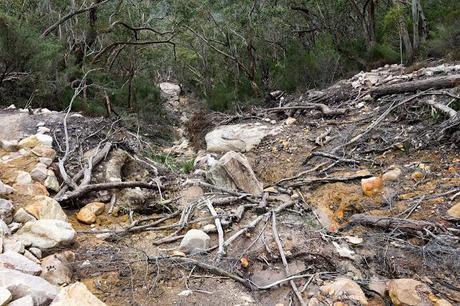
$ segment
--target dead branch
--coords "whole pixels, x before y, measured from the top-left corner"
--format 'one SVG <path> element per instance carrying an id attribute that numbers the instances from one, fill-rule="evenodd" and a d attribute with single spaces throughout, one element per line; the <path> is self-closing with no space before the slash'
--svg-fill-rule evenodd
<path id="1" fill-rule="evenodd" d="M 426 221 L 414 220 L 409 220 L 400 218 L 386 217 L 378 217 L 372 216 L 365 214 L 356 214 L 351 217 L 350 221 L 350 225 L 360 225 L 380 228 L 387 229 L 398 229 L 404 232 L 415 234 L 416 232 L 424 230 L 426 228 L 430 229 L 430 230 L 439 232 L 442 227 L 438 224 Z"/>
<path id="2" fill-rule="evenodd" d="M 81 14 L 96 8 L 112 0 L 104 0 L 102 1 L 96 1 L 92 3 L 89 7 L 82 8 L 78 10 L 71 12 L 46 29 L 42 34 L 41 37 L 43 38 L 50 34 L 53 31 L 59 26 L 68 20 L 79 14 Z"/>
<path id="3" fill-rule="evenodd" d="M 262 198 L 260 202 L 255 211 L 256 211 L 256 214 L 261 215 L 259 214 L 263 214 L 267 212 L 267 203 L 269 195 L 269 193 L 268 192 L 264 192 L 262 196 Z"/>
<path id="4" fill-rule="evenodd" d="M 364 175 L 355 175 L 347 177 L 335 177 L 313 178 L 309 178 L 293 182 L 286 185 L 288 187 L 299 187 L 307 184 L 318 183 L 327 183 L 344 182 L 366 178 L 368 178 L 372 175 L 366 174 Z"/>
<path id="5" fill-rule="evenodd" d="M 149 189 L 153 189 L 151 190 L 157 189 L 157 184 L 137 181 L 132 181 L 128 182 L 114 182 L 95 184 L 83 186 L 79 188 L 72 192 L 69 192 L 56 199 L 58 202 L 67 201 L 73 199 L 78 198 L 89 192 L 113 189 L 119 189 L 139 187 Z"/>
<path id="6" fill-rule="evenodd" d="M 283 248 L 281 241 L 280 241 L 276 223 L 276 213 L 272 211 L 272 227 L 273 235 L 279 251 L 282 260 L 286 275 L 287 276 L 290 274 L 289 267 Z M 297 286 L 293 280 L 290 280 L 289 282 L 299 302 L 302 306 L 306 306 L 307 305 L 303 299 L 297 287 Z"/>
<path id="7" fill-rule="evenodd" d="M 423 102 L 423 103 L 433 107 L 434 108 L 447 115 L 451 118 L 454 118 L 458 116 L 458 112 L 446 105 L 435 101 L 434 96 L 433 99 L 428 100 Z"/>
<path id="8" fill-rule="evenodd" d="M 220 220 L 218 217 L 217 213 L 214 208 L 211 201 L 207 198 L 206 203 L 206 204 L 210 213 L 214 218 L 214 219 L 218 234 L 218 243 L 219 245 L 217 255 L 217 261 L 221 261 L 220 260 L 224 255 L 225 257 L 224 238 L 224 234 Z"/>
<path id="9" fill-rule="evenodd" d="M 290 110 L 304 110 L 315 109 L 321 111 L 322 114 L 326 116 L 334 116 L 346 114 L 345 113 L 349 110 L 345 109 L 332 109 L 326 105 L 321 103 L 304 103 L 306 104 L 295 106 L 282 107 L 272 108 L 267 109 L 264 111 L 271 112 L 276 112 Z"/>
<path id="10" fill-rule="evenodd" d="M 456 86 L 460 85 L 460 73 L 455 75 L 445 76 L 420 80 L 405 82 L 400 83 L 386 86 L 382 86 L 375 88 L 370 91 L 370 95 L 375 98 L 381 97 L 387 95 L 409 92 L 413 92 L 422 91 L 430 89 L 436 89 L 456 87 Z"/>

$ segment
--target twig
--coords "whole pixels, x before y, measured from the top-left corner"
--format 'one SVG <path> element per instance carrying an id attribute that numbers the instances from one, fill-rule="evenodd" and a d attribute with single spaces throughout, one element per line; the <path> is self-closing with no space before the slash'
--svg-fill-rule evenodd
<path id="1" fill-rule="evenodd" d="M 289 267 L 283 248 L 283 247 L 279 238 L 279 236 L 276 223 L 276 214 L 273 210 L 272 215 L 272 225 L 273 235 L 279 251 L 284 267 L 286 275 L 290 275 Z M 307 305 L 303 299 L 297 287 L 297 286 L 293 280 L 289 280 L 290 284 L 299 302 L 302 306 L 306 306 Z"/>
<path id="2" fill-rule="evenodd" d="M 211 201 L 207 198 L 206 203 L 206 204 L 210 213 L 215 219 L 214 219 L 218 234 L 218 241 L 219 245 L 217 255 L 217 261 L 220 261 L 223 256 L 225 256 L 224 239 L 224 234 L 220 220 L 213 206 Z"/>

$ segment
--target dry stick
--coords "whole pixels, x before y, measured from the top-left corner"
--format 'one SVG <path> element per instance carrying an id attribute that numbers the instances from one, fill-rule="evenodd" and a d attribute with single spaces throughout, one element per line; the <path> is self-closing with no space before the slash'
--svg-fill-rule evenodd
<path id="1" fill-rule="evenodd" d="M 450 117 L 450 118 L 454 118 L 458 116 L 457 111 L 456 111 L 448 106 L 441 103 L 435 101 L 434 98 L 431 100 L 425 101 L 424 103 L 444 113 Z"/>
<path id="2" fill-rule="evenodd" d="M 139 187 L 149 189 L 157 189 L 157 185 L 145 182 L 133 181 L 126 182 L 115 182 L 87 185 L 72 192 L 67 193 L 58 198 L 55 198 L 58 202 L 65 201 L 77 198 L 87 193 L 92 191 L 96 191 L 112 189 L 117 189 L 130 188 Z"/>
<path id="3" fill-rule="evenodd" d="M 207 188 L 213 189 L 219 191 L 235 196 L 251 196 L 250 194 L 246 193 L 239 192 L 225 188 L 217 186 L 198 180 L 190 180 L 185 184 L 196 184 L 202 187 Z"/>
<path id="4" fill-rule="evenodd" d="M 313 172 L 317 170 L 321 167 L 327 164 L 327 162 L 326 162 L 319 164 L 314 167 L 314 168 L 301 172 L 298 174 L 294 176 L 282 179 L 275 184 L 275 185 L 279 185 L 281 183 L 299 178 L 300 177 L 311 172 Z"/>
<path id="5" fill-rule="evenodd" d="M 268 192 L 264 192 L 262 196 L 262 198 L 259 205 L 257 207 L 255 211 L 257 212 L 255 213 L 259 215 L 265 213 L 266 213 L 267 209 L 267 203 L 269 195 L 269 193 Z"/>
<path id="6" fill-rule="evenodd" d="M 327 106 L 327 105 L 319 103 L 305 103 L 304 105 L 285 107 L 270 108 L 265 110 L 265 111 L 270 112 L 274 112 L 288 110 L 301 110 L 316 109 L 320 111 L 325 115 L 327 116 L 342 115 L 344 114 L 349 110 L 345 109 L 332 109 Z"/>
<path id="7" fill-rule="evenodd" d="M 366 174 L 364 175 L 357 175 L 346 177 L 332 177 L 316 178 L 312 178 L 306 179 L 288 184 L 287 183 L 287 187 L 298 187 L 302 186 L 306 184 L 317 183 L 327 183 L 342 182 L 346 182 L 348 181 L 361 179 L 370 177 L 372 175 Z"/>
<path id="8" fill-rule="evenodd" d="M 219 245 L 217 255 L 217 261 L 220 261 L 223 256 L 225 256 L 224 239 L 224 232 L 219 218 L 218 217 L 217 213 L 214 208 L 210 200 L 208 199 L 207 198 L 206 203 L 206 204 L 210 213 L 215 219 L 214 219 L 218 234 L 218 243 Z"/>
<path id="9" fill-rule="evenodd" d="M 290 274 L 289 267 L 279 236 L 276 223 L 276 214 L 273 210 L 272 215 L 272 227 L 274 238 L 278 247 L 279 252 L 283 263 L 286 275 L 287 276 Z M 297 287 L 297 286 L 293 280 L 289 280 L 290 284 L 299 302 L 302 306 L 306 306 L 307 305 L 303 299 Z"/>

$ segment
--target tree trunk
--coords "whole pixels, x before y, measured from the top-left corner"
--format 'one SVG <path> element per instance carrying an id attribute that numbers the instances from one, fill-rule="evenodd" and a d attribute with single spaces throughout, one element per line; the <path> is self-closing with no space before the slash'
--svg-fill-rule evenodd
<path id="1" fill-rule="evenodd" d="M 419 0 L 412 0 L 412 11 L 413 31 L 413 52 L 415 56 L 418 52 L 420 42 L 419 21 L 419 10 L 418 8 L 420 4 L 419 5 Z"/>

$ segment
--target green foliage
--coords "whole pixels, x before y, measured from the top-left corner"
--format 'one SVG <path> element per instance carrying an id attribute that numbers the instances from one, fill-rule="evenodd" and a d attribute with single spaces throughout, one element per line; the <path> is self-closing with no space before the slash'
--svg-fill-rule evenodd
<path id="1" fill-rule="evenodd" d="M 368 51 L 367 56 L 367 60 L 370 62 L 374 62 L 378 61 L 382 63 L 395 63 L 399 61 L 400 59 L 400 54 L 396 51 L 390 46 L 386 44 L 377 44 L 374 46 Z"/>

